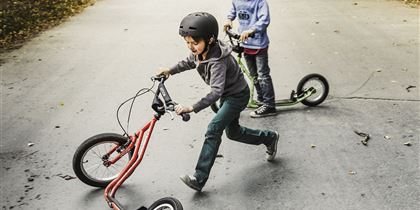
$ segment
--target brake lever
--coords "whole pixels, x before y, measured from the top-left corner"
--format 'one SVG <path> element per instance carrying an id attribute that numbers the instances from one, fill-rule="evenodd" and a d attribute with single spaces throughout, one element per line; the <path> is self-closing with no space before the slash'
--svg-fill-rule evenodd
<path id="1" fill-rule="evenodd" d="M 153 82 L 157 81 L 162 82 L 163 80 L 163 82 L 168 78 L 166 76 L 162 75 L 154 75 L 156 76 L 152 76 L 151 79 Z"/>
<path id="2" fill-rule="evenodd" d="M 181 115 L 183 121 L 185 121 L 185 122 L 190 120 L 190 116 L 189 113 L 183 113 L 179 114 Z M 179 103 L 173 102 L 174 104 L 171 108 L 170 110 L 173 111 L 175 111 L 175 107 L 173 106 L 175 106 Z M 170 113 L 172 117 L 171 119 L 173 119 L 173 117 L 171 113 Z"/>
<path id="3" fill-rule="evenodd" d="M 170 119 L 173 120 L 174 120 L 174 116 L 172 112 L 173 111 L 166 110 L 166 112 L 170 115 Z"/>

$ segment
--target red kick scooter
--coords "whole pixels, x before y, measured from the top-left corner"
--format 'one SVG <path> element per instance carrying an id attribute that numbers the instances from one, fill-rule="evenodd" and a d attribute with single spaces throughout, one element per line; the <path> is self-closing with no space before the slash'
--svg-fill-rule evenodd
<path id="1" fill-rule="evenodd" d="M 174 110 L 175 102 L 172 101 L 164 84 L 166 78 L 162 76 L 152 77 L 153 85 L 151 88 L 144 88 L 137 92 L 135 96 L 127 100 L 120 105 L 117 111 L 117 119 L 125 134 L 123 135 L 112 133 L 105 133 L 96 135 L 86 140 L 79 146 L 74 155 L 73 160 L 73 169 L 77 177 L 86 184 L 95 187 L 105 188 L 104 197 L 110 207 L 116 210 L 121 210 L 125 208 L 116 200 L 115 195 L 119 187 L 125 182 L 138 166 L 142 160 L 154 128 L 156 122 L 166 113 L 170 113 L 173 119 L 173 115 L 171 114 Z M 119 109 L 128 101 L 132 101 L 131 104 L 127 122 L 127 131 L 132 108 L 135 98 L 148 92 L 153 92 L 153 87 L 157 81 L 158 85 L 152 105 L 153 110 L 156 112 L 150 121 L 144 127 L 140 129 L 132 135 L 128 135 L 126 130 L 122 126 L 118 116 Z M 179 200 L 172 197 L 165 197 L 154 202 L 149 208 L 141 207 L 140 210 L 182 210 L 183 208 Z M 181 115 L 184 121 L 189 121 L 190 115 L 185 113 Z"/>

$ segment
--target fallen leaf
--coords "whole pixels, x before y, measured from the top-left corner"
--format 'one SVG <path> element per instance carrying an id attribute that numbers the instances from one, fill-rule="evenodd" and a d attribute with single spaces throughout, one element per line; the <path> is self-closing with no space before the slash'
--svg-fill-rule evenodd
<path id="1" fill-rule="evenodd" d="M 370 137 L 370 135 L 365 133 L 356 131 L 354 129 L 354 133 L 355 133 L 360 136 L 365 138 L 362 140 L 361 139 L 361 143 L 366 146 L 367 146 L 367 142 L 369 141 Z"/>
<path id="2" fill-rule="evenodd" d="M 406 88 L 407 92 L 410 92 L 410 89 L 415 88 L 416 88 L 416 86 L 410 85 Z"/>
<path id="3" fill-rule="evenodd" d="M 68 175 L 64 175 L 58 174 L 56 175 L 66 180 L 69 180 L 76 179 L 76 177 Z"/>
<path id="4" fill-rule="evenodd" d="M 412 146 L 412 143 L 411 142 L 407 142 L 403 144 L 407 146 Z"/>

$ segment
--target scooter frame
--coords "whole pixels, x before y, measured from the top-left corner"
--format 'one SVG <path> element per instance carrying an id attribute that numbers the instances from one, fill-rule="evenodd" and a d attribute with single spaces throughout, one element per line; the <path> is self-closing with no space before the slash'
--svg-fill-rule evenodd
<path id="1" fill-rule="evenodd" d="M 254 99 L 254 89 L 255 91 L 254 79 L 248 69 L 242 61 L 242 56 L 244 49 L 240 45 L 240 40 L 239 42 L 240 35 L 235 33 L 229 28 L 226 32 L 227 36 L 228 35 L 231 46 L 233 51 L 237 53 L 236 59 L 239 66 L 241 70 L 246 76 L 249 81 L 250 91 L 250 98 L 247 107 L 250 108 L 257 108 L 262 105 L 262 103 Z M 311 96 L 316 93 L 316 88 L 311 87 L 306 89 L 299 93 L 298 93 L 293 90 L 290 95 L 290 99 L 279 99 L 275 100 L 276 107 L 287 106 L 291 106 L 300 103 Z M 329 89 L 328 84 L 325 78 L 318 74 L 312 74 L 310 75 L 321 77 L 322 81 L 326 87 L 327 95 Z M 302 82 L 306 78 L 306 77 L 300 81 Z M 216 108 L 212 107 L 213 111 Z"/>
<path id="2" fill-rule="evenodd" d="M 170 113 L 174 111 L 174 107 L 176 103 L 172 101 L 164 85 L 166 78 L 162 76 L 152 77 L 152 81 L 160 81 L 152 104 L 152 109 L 156 112 L 150 121 L 146 123 L 143 127 L 139 129 L 133 134 L 128 136 L 127 141 L 123 144 L 112 147 L 106 154 L 101 156 L 104 167 L 110 167 L 124 156 L 129 155 L 130 159 L 127 165 L 122 170 L 115 179 L 112 180 L 106 187 L 104 193 L 104 197 L 110 208 L 117 210 L 124 210 L 122 204 L 114 197 L 119 187 L 129 178 L 139 165 L 143 159 L 145 153 L 156 123 L 165 113 Z M 94 186 L 99 186 L 85 181 L 86 178 L 81 178 L 78 176 L 82 176 L 86 177 L 86 175 L 77 175 L 81 173 L 76 171 L 82 171 L 85 169 L 80 164 L 83 162 L 80 156 L 84 156 L 86 151 L 87 151 L 91 148 L 83 149 L 83 143 L 76 152 L 73 161 L 73 168 L 79 168 L 75 169 L 76 174 L 84 183 Z M 155 202 L 152 206 L 158 202 L 164 200 L 170 200 L 177 210 L 182 209 L 181 203 L 176 198 L 166 197 L 168 198 L 163 198 Z M 183 121 L 187 121 L 190 119 L 190 115 L 186 113 L 181 114 Z M 111 159 L 109 159 L 114 152 L 119 153 Z M 98 135 L 109 136 L 113 134 L 100 134 Z M 158 97 L 162 96 L 164 102 Z M 134 100 L 138 95 L 132 98 Z M 146 209 L 144 206 L 140 209 Z M 171 113 L 172 118 L 173 120 L 173 115 Z M 89 139 L 85 141 L 86 143 Z"/>
<path id="3" fill-rule="evenodd" d="M 134 149 L 133 155 L 129 162 L 120 173 L 117 178 L 112 181 L 105 189 L 104 194 L 105 199 L 110 207 L 116 210 L 122 210 L 123 208 L 121 204 L 116 200 L 115 195 L 119 187 L 125 182 L 138 166 L 142 160 L 146 150 L 156 122 L 160 116 L 155 115 L 144 127 L 140 129 L 133 135 L 129 135 L 130 143 L 118 156 L 108 162 L 111 165 L 118 161 L 121 157 L 125 155 L 133 149 Z M 117 145 L 106 155 L 109 155 L 117 150 L 121 146 Z M 144 135 L 148 130 L 147 136 L 144 143 L 142 149 L 141 147 Z M 140 147 L 142 152 L 139 154 Z"/>

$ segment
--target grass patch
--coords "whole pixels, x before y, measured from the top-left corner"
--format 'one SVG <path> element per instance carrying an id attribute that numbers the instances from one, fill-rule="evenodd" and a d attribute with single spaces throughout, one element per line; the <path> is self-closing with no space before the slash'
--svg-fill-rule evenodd
<path id="1" fill-rule="evenodd" d="M 24 42 L 32 38 L 41 32 L 64 21 L 69 17 L 82 11 L 86 7 L 94 4 L 97 0 L 0 0 L 0 53 L 6 50 L 15 49 L 22 46 Z"/>
<path id="2" fill-rule="evenodd" d="M 401 0 L 404 1 L 405 3 L 414 4 L 420 5 L 420 0 Z"/>
<path id="3" fill-rule="evenodd" d="M 409 5 L 413 8 L 418 8 L 418 7 L 420 4 L 420 0 L 398 0 L 403 2 L 408 5 Z"/>

